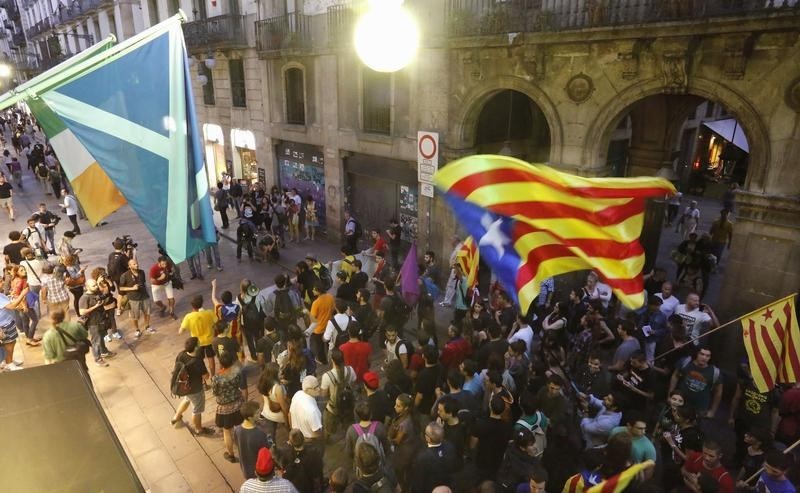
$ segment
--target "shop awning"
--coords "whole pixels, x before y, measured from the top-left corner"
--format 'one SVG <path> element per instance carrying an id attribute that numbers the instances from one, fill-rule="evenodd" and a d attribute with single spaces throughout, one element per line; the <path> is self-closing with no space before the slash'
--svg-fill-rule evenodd
<path id="1" fill-rule="evenodd" d="M 720 120 L 703 122 L 703 125 L 707 127 L 714 132 L 718 134 L 726 140 L 732 143 L 749 154 L 749 145 L 742 126 L 733 118 Z"/>

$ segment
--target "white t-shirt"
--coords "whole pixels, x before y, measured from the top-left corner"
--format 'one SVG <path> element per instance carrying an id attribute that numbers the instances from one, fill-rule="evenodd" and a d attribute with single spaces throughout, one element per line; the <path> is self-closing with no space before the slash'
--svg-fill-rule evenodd
<path id="1" fill-rule="evenodd" d="M 327 392 L 329 397 L 326 406 L 331 411 L 330 406 L 331 402 L 335 402 L 336 397 L 336 386 L 334 382 L 335 378 L 338 382 L 338 373 L 332 377 L 331 374 L 336 372 L 336 370 L 329 370 L 321 377 L 321 389 Z M 356 375 L 353 368 L 346 365 L 344 373 L 346 382 L 352 384 L 356 381 Z"/>
<path id="2" fill-rule="evenodd" d="M 707 326 L 711 321 L 710 315 L 701 311 L 700 307 L 688 312 L 685 304 L 679 304 L 674 313 L 680 316 L 683 320 L 684 324 L 683 324 L 690 338 L 695 338 L 702 334 L 704 326 Z M 699 344 L 699 341 L 695 341 L 695 345 Z"/>
<path id="3" fill-rule="evenodd" d="M 398 337 L 394 343 L 390 343 L 387 338 L 385 343 L 386 351 L 387 351 L 386 358 L 387 362 L 392 360 L 397 359 L 397 354 L 407 354 L 408 352 L 406 344 L 401 345 L 399 349 L 396 352 L 396 346 L 401 339 Z"/>
<path id="4" fill-rule="evenodd" d="M 674 314 L 676 309 L 680 302 L 674 295 L 670 295 L 670 298 L 664 299 L 662 293 L 656 293 L 655 297 L 656 296 L 660 298 L 663 302 L 661 306 L 660 305 L 660 310 L 667 318 Z"/>
<path id="5" fill-rule="evenodd" d="M 65 208 L 65 213 L 69 216 L 78 214 L 77 203 L 75 199 L 72 195 L 68 195 L 64 197 L 63 205 L 61 206 Z"/>
<path id="6" fill-rule="evenodd" d="M 290 413 L 292 427 L 300 430 L 305 438 L 309 439 L 313 437 L 315 431 L 321 431 L 322 427 L 322 415 L 318 405 L 316 399 L 302 390 L 295 393 L 291 400 Z"/>
<path id="7" fill-rule="evenodd" d="M 509 337 L 508 340 L 509 344 L 517 340 L 523 340 L 526 344 L 527 352 L 530 353 L 532 349 L 532 341 L 534 336 L 533 329 L 528 325 L 524 325 L 519 328 L 519 330 Z"/>
<path id="8" fill-rule="evenodd" d="M 329 343 L 329 351 L 334 349 L 338 332 L 332 321 L 329 320 L 324 333 L 323 334 L 323 340 Z M 346 314 L 340 314 L 336 313 L 334 318 L 341 329 L 346 333 L 350 322 L 350 317 Z"/>

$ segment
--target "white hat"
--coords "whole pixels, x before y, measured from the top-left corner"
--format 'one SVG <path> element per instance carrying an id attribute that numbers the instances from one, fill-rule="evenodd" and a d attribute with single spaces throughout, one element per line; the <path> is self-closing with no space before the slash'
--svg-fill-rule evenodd
<path id="1" fill-rule="evenodd" d="M 311 389 L 319 388 L 319 382 L 316 377 L 312 375 L 308 375 L 303 379 L 302 384 L 302 389 L 303 391 Z"/>

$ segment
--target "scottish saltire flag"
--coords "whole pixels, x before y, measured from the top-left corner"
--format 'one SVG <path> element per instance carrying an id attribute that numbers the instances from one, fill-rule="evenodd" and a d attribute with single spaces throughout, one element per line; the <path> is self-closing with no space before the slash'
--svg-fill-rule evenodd
<path id="1" fill-rule="evenodd" d="M 440 169 L 433 178 L 459 221 L 477 241 L 481 256 L 525 313 L 538 294 L 541 281 L 559 274 L 586 269 L 594 269 L 627 307 L 638 308 L 644 304 L 644 294 L 641 273 L 645 261 L 643 249 L 639 243 L 646 199 L 676 193 L 669 181 L 653 177 L 621 178 L 584 178 L 564 173 L 543 165 L 531 164 L 505 156 L 477 155 L 460 159 Z"/>
<path id="2" fill-rule="evenodd" d="M 77 62 L 66 62 L 64 69 L 38 84 L 26 87 L 26 100 L 42 123 L 83 206 L 95 222 L 127 201 L 153 235 L 175 262 L 180 262 L 216 240 L 191 88 L 187 56 L 180 24 L 180 17 L 176 16 L 120 44 Z"/>

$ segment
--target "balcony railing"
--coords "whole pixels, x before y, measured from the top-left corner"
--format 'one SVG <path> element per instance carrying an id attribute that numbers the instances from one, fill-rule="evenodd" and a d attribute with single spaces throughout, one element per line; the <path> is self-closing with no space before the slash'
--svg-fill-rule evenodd
<path id="1" fill-rule="evenodd" d="M 25 36 L 22 32 L 18 32 L 20 33 L 14 33 L 12 36 L 12 42 L 16 47 L 20 47 L 28 45 Z"/>
<path id="2" fill-rule="evenodd" d="M 221 15 L 187 23 L 183 25 L 184 34 L 188 49 L 195 52 L 205 49 L 238 48 L 247 47 L 247 42 L 243 15 Z"/>
<path id="3" fill-rule="evenodd" d="M 50 19 L 46 18 L 38 22 L 28 29 L 28 37 L 33 38 L 43 33 L 51 30 L 53 26 Z"/>
<path id="4" fill-rule="evenodd" d="M 694 21 L 716 17 L 789 13 L 800 14 L 800 2 L 792 0 L 702 0 L 686 1 L 642 0 L 446 0 L 447 33 L 453 37 L 528 32 L 570 30 L 596 27 L 634 25 L 674 21 Z"/>
<path id="5" fill-rule="evenodd" d="M 330 46 L 335 47 L 345 46 L 352 42 L 353 32 L 355 21 L 355 15 L 353 10 L 350 5 L 345 4 L 343 5 L 335 5 L 327 8 L 327 21 Z"/>
<path id="6" fill-rule="evenodd" d="M 310 47 L 311 39 L 310 18 L 300 13 L 292 13 L 256 22 L 257 46 L 258 50 L 264 52 L 297 49 L 304 49 Z"/>

